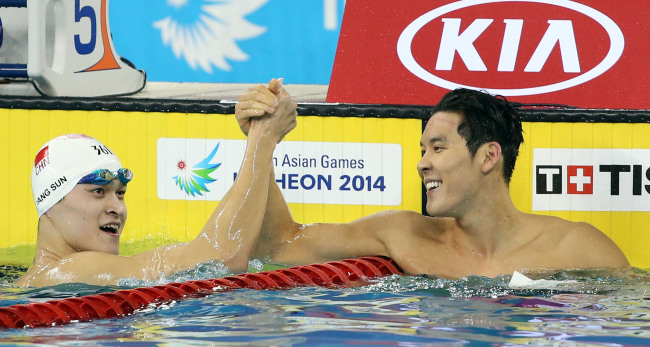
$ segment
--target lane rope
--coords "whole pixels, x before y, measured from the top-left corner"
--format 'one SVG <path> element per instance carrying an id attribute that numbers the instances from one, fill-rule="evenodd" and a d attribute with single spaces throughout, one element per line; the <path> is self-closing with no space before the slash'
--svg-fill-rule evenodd
<path id="1" fill-rule="evenodd" d="M 254 273 L 248 273 L 207 280 L 197 280 L 95 294 L 86 296 L 52 300 L 40 303 L 19 304 L 0 308 L 0 329 L 48 327 L 68 324 L 74 322 L 123 317 L 134 314 L 139 310 L 153 308 L 176 301 L 204 296 L 215 293 L 241 288 L 260 290 L 275 289 L 286 289 L 305 286 L 338 287 L 365 285 L 371 279 L 403 273 L 391 258 L 376 256 L 322 263 Z"/>

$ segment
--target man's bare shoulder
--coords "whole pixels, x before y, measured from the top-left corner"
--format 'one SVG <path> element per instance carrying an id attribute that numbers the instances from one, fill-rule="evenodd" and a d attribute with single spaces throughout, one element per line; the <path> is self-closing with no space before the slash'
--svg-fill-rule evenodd
<path id="1" fill-rule="evenodd" d="M 382 223 L 382 229 L 389 233 L 398 232 L 402 233 L 409 232 L 416 234 L 431 230 L 442 230 L 451 219 L 447 218 L 441 218 L 426 216 L 418 212 L 406 210 L 389 210 L 387 211 L 379 212 L 365 218 L 372 218 L 378 223 Z"/>
<path id="2" fill-rule="evenodd" d="M 432 241 L 439 239 L 439 236 L 453 224 L 453 219 L 426 216 L 417 212 L 404 210 L 387 211 L 380 212 L 368 217 L 375 219 L 376 224 L 379 226 L 374 233 L 377 238 L 381 240 L 392 253 L 406 245 L 421 244 L 426 240 Z"/>
<path id="3" fill-rule="evenodd" d="M 130 274 L 134 275 L 140 270 L 128 265 L 128 258 L 112 254 L 99 252 L 88 252 L 80 252 L 69 255 L 57 261 L 46 262 L 32 265 L 23 277 L 18 280 L 15 284 L 21 286 L 40 287 L 54 285 L 62 283 L 84 283 L 101 285 L 114 284 L 118 278 L 126 277 Z"/>
<path id="4" fill-rule="evenodd" d="M 555 245 L 555 254 L 566 264 L 565 268 L 588 269 L 625 269 L 629 267 L 629 262 L 621 250 L 611 238 L 594 226 L 585 222 L 575 222 L 552 216 L 531 215 L 537 225 L 543 225 L 543 233 L 549 245 Z"/>

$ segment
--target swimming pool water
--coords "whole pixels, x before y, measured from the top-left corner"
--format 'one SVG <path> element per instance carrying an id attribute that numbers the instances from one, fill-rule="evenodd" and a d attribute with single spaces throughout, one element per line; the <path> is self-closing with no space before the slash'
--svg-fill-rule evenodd
<path id="1" fill-rule="evenodd" d="M 280 291 L 260 291 L 241 289 L 177 302 L 122 318 L 76 323 L 58 327 L 35 329 L 0 330 L 0 345 L 34 344 L 63 346 L 112 345 L 147 345 L 178 346 L 215 344 L 237 346 L 383 345 L 482 345 L 505 346 L 516 344 L 549 345 L 584 345 L 629 346 L 650 345 L 650 272 L 638 270 L 624 276 L 606 277 L 596 273 L 557 273 L 544 277 L 556 280 L 572 280 L 553 289 L 512 289 L 508 287 L 509 275 L 496 278 L 469 277 L 453 281 L 425 276 L 394 276 L 377 280 L 365 287 L 336 289 L 318 288 L 297 288 Z M 85 295 L 126 288 L 71 284 L 35 289 L 16 288 L 10 283 L 25 269 L 5 266 L 0 272 L 0 306 Z M 204 267 L 172 280 L 184 280 L 189 276 L 212 276 L 225 270 L 212 268 L 208 271 Z M 127 288 L 152 284 L 130 282 Z M 253 263 L 251 270 L 256 271 L 259 264 Z"/>

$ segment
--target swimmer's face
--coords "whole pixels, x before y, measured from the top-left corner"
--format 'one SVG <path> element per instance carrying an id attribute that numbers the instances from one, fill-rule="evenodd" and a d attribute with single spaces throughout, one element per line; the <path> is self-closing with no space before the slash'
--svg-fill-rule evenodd
<path id="1" fill-rule="evenodd" d="M 431 216 L 460 217 L 468 210 L 473 197 L 480 188 L 479 184 L 481 171 L 477 167 L 477 160 L 472 156 L 467 147 L 466 142 L 458 133 L 457 129 L 463 118 L 458 113 L 444 112 L 438 112 L 430 118 L 422 135 L 421 142 L 422 157 L 418 164 L 418 171 L 427 191 L 427 199 L 426 210 Z"/>
<path id="2" fill-rule="evenodd" d="M 77 184 L 73 190 L 65 196 L 63 200 L 55 205 L 46 213 L 67 245 L 77 251 L 94 251 L 115 254 L 119 254 L 119 238 L 123 230 L 127 217 L 127 211 L 124 198 L 126 191 L 126 185 L 115 179 L 106 185 Z"/>

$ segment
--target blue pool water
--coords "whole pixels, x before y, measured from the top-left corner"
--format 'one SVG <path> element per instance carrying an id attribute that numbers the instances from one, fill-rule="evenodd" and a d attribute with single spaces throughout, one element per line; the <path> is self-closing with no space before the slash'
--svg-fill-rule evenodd
<path id="1" fill-rule="evenodd" d="M 496 278 L 469 277 L 454 281 L 422 276 L 394 276 L 377 280 L 364 287 L 335 289 L 319 288 L 297 288 L 280 291 L 260 291 L 241 289 L 177 302 L 122 318 L 76 323 L 52 328 L 0 330 L 0 345 L 30 344 L 63 346 L 116 345 L 186 346 L 191 345 L 266 346 L 361 345 L 367 346 L 472 345 L 508 346 L 516 344 L 548 345 L 611 346 L 633 346 L 650 345 L 650 272 L 636 269 L 633 273 L 610 278 L 596 273 L 554 273 L 544 278 L 564 281 L 552 289 L 511 289 L 508 285 L 510 275 Z M 34 289 L 15 288 L 10 282 L 25 269 L 6 267 L 0 271 L 0 306 L 70 297 L 154 284 L 132 281 L 118 287 L 103 287 L 73 284 Z M 205 278 L 226 273 L 214 267 L 207 271 L 203 268 L 180 274 L 171 280 L 184 280 L 192 276 Z"/>

